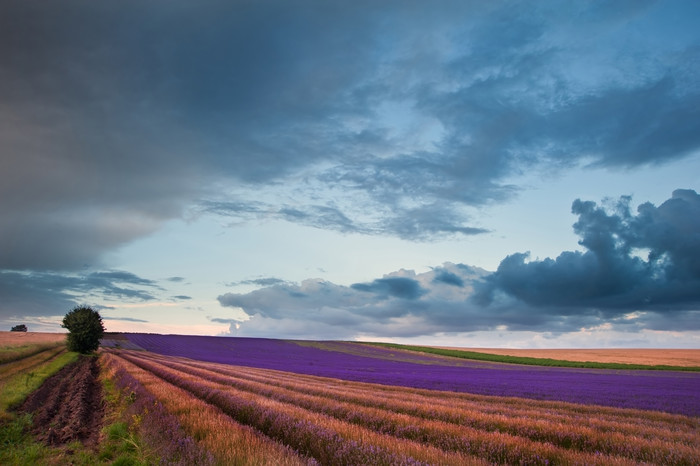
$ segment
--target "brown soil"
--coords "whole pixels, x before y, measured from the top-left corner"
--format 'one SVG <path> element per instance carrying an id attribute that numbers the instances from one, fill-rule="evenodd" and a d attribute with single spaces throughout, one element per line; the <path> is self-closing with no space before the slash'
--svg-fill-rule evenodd
<path id="1" fill-rule="evenodd" d="M 515 349 L 493 348 L 453 348 L 449 348 L 493 354 L 539 358 L 548 358 L 562 360 L 586 362 L 609 362 L 635 364 L 685 366 L 700 366 L 700 349 Z"/>
<path id="2" fill-rule="evenodd" d="M 98 379 L 99 369 L 96 357 L 81 356 L 78 361 L 65 367 L 44 382 L 39 389 L 32 393 L 19 410 L 33 414 L 33 432 L 39 440 L 53 446 L 63 445 L 77 440 L 88 446 L 97 446 L 104 416 L 104 408 L 101 385 Z"/>

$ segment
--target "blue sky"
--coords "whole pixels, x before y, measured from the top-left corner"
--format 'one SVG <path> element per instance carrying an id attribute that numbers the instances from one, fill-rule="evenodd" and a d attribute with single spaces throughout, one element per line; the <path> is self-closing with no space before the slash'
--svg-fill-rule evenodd
<path id="1" fill-rule="evenodd" d="M 0 19 L 0 326 L 27 324 L 31 331 L 60 331 L 60 318 L 77 303 L 99 308 L 108 330 L 323 339 L 370 339 L 467 346 L 565 347 L 696 347 L 700 346 L 700 35 L 695 24 L 700 8 L 695 1 L 565 2 L 402 2 L 255 1 L 47 3 L 27 0 L 1 2 Z"/>

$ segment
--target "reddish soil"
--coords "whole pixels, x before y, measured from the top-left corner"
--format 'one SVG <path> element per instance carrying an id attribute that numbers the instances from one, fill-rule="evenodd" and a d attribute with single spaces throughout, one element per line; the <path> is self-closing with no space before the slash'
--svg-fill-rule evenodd
<path id="1" fill-rule="evenodd" d="M 98 379 L 99 369 L 96 357 L 81 356 L 78 361 L 65 367 L 44 382 L 41 387 L 29 396 L 19 410 L 33 414 L 33 432 L 39 440 L 55 447 L 78 440 L 87 446 L 94 446 L 98 443 L 104 415 L 104 408 L 101 385 Z"/>

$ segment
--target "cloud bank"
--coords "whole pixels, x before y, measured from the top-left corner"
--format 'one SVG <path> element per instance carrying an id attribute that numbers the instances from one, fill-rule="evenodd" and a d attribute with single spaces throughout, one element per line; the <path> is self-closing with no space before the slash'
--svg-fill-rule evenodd
<path id="1" fill-rule="evenodd" d="M 508 255 L 494 273 L 465 265 L 448 263 L 424 273 L 402 270 L 368 282 L 343 286 L 320 280 L 306 280 L 300 284 L 276 283 L 245 294 L 228 293 L 218 297 L 222 306 L 242 308 L 252 319 L 245 321 L 237 320 L 231 330 L 240 335 L 256 335 L 273 329 L 289 337 L 344 338 L 391 335 L 397 337 L 425 336 L 443 332 L 468 332 L 486 330 L 543 331 L 563 333 L 604 326 L 620 331 L 637 332 L 644 330 L 700 330 L 700 195 L 694 191 L 680 189 L 658 207 L 648 202 L 638 206 L 636 213 L 632 212 L 630 196 L 607 201 L 600 205 L 590 201 L 574 200 L 571 211 L 579 217 L 573 227 L 583 251 L 565 251 L 553 259 L 529 261 L 527 252 Z"/>
<path id="2" fill-rule="evenodd" d="M 39 316 L 50 316 L 63 315 L 75 305 L 98 299 L 109 302 L 141 302 L 157 300 L 158 294 L 164 290 L 157 282 L 123 271 L 107 271 L 72 274 L 45 272 L 30 272 L 0 271 L 0 317 Z"/>
<path id="3" fill-rule="evenodd" d="M 53 4 L 31 0 L 7 0 L 0 7 L 0 241 L 0 268 L 16 270 L 72 270 L 103 266 L 104 254 L 159 229 L 167 220 L 203 212 L 229 216 L 241 222 L 273 218 L 336 231 L 386 235 L 423 241 L 438 237 L 481 234 L 489 229 L 473 221 L 473 209 L 512 198 L 520 188 L 507 180 L 522 173 L 546 169 L 553 172 L 578 165 L 629 168 L 678 160 L 700 148 L 698 66 L 697 2 L 624 2 L 609 8 L 592 3 L 534 5 L 530 2 L 442 2 L 440 6 L 417 2 L 336 2 L 232 1 L 175 2 L 168 5 L 129 1 L 115 5 L 69 1 Z"/>
<path id="4" fill-rule="evenodd" d="M 165 291 L 159 283 L 111 271 L 110 253 L 161 230 L 170 220 L 217 216 L 237 227 L 252 222 L 278 220 L 331 231 L 423 241 L 480 235 L 492 231 L 478 216 L 482 210 L 519 196 L 521 175 L 554 176 L 572 169 L 632 170 L 687 160 L 700 150 L 700 37 L 695 18 L 700 17 L 699 2 L 534 3 L 522 1 L 467 2 L 361 1 L 350 2 L 205 0 L 198 2 L 109 2 L 6 0 L 0 3 L 0 311 L 9 315 L 64 311 L 82 297 L 149 301 Z M 423 274 L 401 271 L 348 287 L 314 280 L 300 284 L 260 279 L 247 285 L 266 286 L 249 294 L 223 294 L 221 304 L 245 309 L 254 319 L 240 324 L 244 331 L 305 331 L 311 321 L 326 333 L 352 331 L 412 335 L 444 329 L 541 328 L 569 329 L 616 319 L 631 328 L 681 327 L 696 308 L 697 252 L 693 238 L 694 191 L 679 191 L 663 206 L 643 205 L 635 216 L 624 199 L 606 209 L 587 201 L 574 202 L 581 251 L 571 251 L 544 261 L 529 261 L 525 252 L 508 256 L 493 275 L 462 264 L 445 264 Z M 187 301 L 189 295 L 173 292 L 166 298 Z M 169 284 L 183 283 L 184 277 L 171 277 Z"/>

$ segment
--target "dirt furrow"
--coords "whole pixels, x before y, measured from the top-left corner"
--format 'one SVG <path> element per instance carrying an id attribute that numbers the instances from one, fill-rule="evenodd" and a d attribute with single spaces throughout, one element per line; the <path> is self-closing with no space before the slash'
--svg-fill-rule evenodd
<path id="1" fill-rule="evenodd" d="M 82 357 L 76 362 L 67 366 L 44 382 L 41 387 L 29 396 L 19 410 L 33 414 L 33 431 L 38 439 L 50 445 L 62 445 L 77 440 L 87 445 L 95 445 L 98 441 L 104 410 L 101 386 L 98 379 L 99 369 L 96 357 Z"/>

